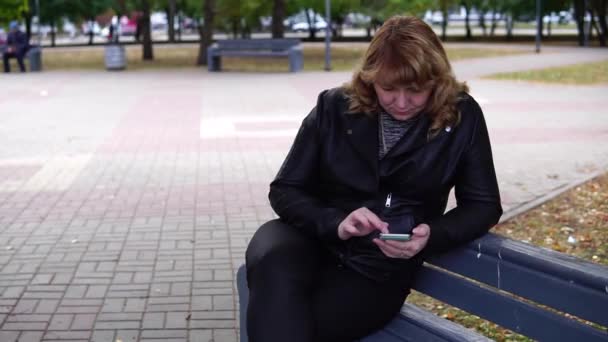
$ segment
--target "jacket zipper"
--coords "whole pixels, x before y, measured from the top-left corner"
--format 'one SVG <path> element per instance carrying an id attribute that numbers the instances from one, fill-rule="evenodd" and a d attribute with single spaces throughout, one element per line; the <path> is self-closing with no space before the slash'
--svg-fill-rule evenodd
<path id="1" fill-rule="evenodd" d="M 385 205 L 386 208 L 390 208 L 391 205 L 392 193 L 388 193 L 386 200 Z"/>

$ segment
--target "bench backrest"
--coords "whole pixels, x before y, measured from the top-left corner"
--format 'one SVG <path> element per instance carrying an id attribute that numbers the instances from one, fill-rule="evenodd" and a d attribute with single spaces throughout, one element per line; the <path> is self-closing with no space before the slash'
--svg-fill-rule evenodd
<path id="1" fill-rule="evenodd" d="M 487 319 L 516 332 L 540 340 L 607 341 L 608 333 L 537 306 L 540 304 L 603 326 L 608 327 L 608 267 L 591 263 L 550 250 L 540 248 L 492 234 L 487 235 L 464 247 L 429 260 L 417 278 L 415 289 L 454 306 Z M 508 293 L 527 299 L 514 297 Z"/>
<path id="2" fill-rule="evenodd" d="M 300 44 L 300 40 L 296 39 L 289 39 L 245 39 L 223 40 L 218 40 L 216 43 L 220 50 L 287 50 L 291 48 Z"/>

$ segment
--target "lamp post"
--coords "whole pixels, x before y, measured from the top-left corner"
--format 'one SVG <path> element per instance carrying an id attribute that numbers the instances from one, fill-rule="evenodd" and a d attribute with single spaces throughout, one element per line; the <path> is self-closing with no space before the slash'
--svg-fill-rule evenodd
<path id="1" fill-rule="evenodd" d="M 325 44 L 325 66 L 324 71 L 331 71 L 331 52 L 330 48 L 331 36 L 331 9 L 330 0 L 325 0 L 326 19 Z"/>

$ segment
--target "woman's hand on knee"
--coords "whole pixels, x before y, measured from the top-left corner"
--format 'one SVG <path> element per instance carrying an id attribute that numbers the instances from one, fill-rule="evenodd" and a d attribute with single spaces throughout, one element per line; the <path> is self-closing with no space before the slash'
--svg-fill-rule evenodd
<path id="1" fill-rule="evenodd" d="M 351 212 L 338 226 L 338 235 L 343 241 L 357 236 L 364 236 L 369 234 L 376 230 L 380 230 L 383 233 L 388 233 L 388 223 L 383 221 L 374 213 L 364 206 Z"/>

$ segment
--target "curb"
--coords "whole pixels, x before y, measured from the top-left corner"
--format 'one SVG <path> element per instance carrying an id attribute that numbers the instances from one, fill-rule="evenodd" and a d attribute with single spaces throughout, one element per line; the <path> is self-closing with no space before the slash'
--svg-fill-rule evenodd
<path id="1" fill-rule="evenodd" d="M 570 190 L 602 175 L 608 171 L 608 166 L 603 166 L 600 170 L 590 174 L 586 177 L 558 187 L 546 194 L 524 203 L 514 208 L 503 214 L 498 224 L 504 223 L 528 211 L 537 207 L 569 190 Z"/>

